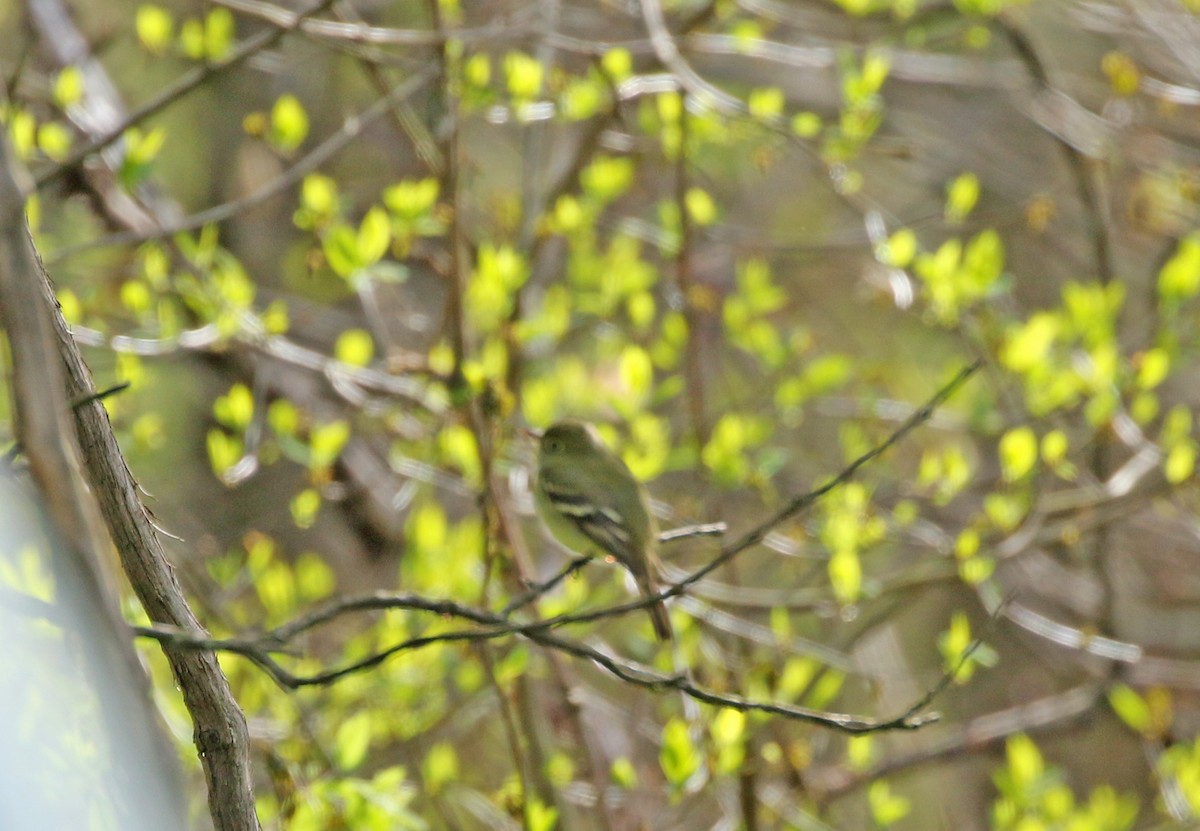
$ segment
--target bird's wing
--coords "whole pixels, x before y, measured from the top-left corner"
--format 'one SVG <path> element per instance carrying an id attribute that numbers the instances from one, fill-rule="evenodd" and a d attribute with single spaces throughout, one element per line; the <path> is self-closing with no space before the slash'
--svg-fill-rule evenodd
<path id="1" fill-rule="evenodd" d="M 554 509 L 580 532 L 604 551 L 625 562 L 629 560 L 633 536 L 619 514 L 611 508 L 554 478 L 543 475 L 541 479 L 541 488 Z"/>

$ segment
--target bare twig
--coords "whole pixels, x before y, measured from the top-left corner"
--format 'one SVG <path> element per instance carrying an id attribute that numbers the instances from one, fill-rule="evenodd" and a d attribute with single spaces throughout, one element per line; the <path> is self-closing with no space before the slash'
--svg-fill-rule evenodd
<path id="1" fill-rule="evenodd" d="M 559 572 L 545 581 L 530 584 L 530 591 L 511 600 L 500 612 L 501 617 L 508 619 L 513 612 L 528 605 L 552 590 L 566 579 L 586 566 L 593 558 L 583 555 L 572 560 Z M 726 533 L 726 523 L 712 523 L 710 524 L 686 526 L 670 530 L 659 534 L 659 542 L 671 542 L 697 536 L 716 536 Z"/>
<path id="2" fill-rule="evenodd" d="M 141 500 L 138 487 L 126 465 L 103 406 L 95 399 L 75 409 L 75 422 L 86 473 L 130 583 L 151 620 L 160 621 L 202 638 L 207 636 L 190 609 L 162 549 L 152 520 Z M 259 828 L 250 773 L 247 726 L 214 653 L 168 648 L 164 649 L 194 723 L 194 738 L 209 787 L 209 807 L 216 831 L 255 831 Z M 95 395 L 90 373 L 59 312 L 52 288 L 40 263 L 31 263 L 20 279 L 35 293 L 30 302 L 11 303 L 7 297 L 0 306 L 21 310 L 20 318 L 48 317 L 50 341 L 57 346 L 58 357 L 42 369 L 37 379 L 38 387 L 62 389 L 62 382 L 54 379 L 66 365 L 65 392 L 77 402 Z M 23 229 L 22 204 L 19 200 L 12 220 L 0 223 L 4 228 Z M 61 497 L 84 505 L 89 497 L 75 497 L 63 490 Z M 32 460 L 35 444 L 27 443 Z M 62 405 L 63 416 L 71 410 Z"/>
<path id="3" fill-rule="evenodd" d="M 541 621 L 546 626 L 585 622 L 628 613 L 683 594 L 693 585 L 747 549 L 763 541 L 774 528 L 792 518 L 832 491 L 849 482 L 861 468 L 882 454 L 931 417 L 934 411 L 960 388 L 984 363 L 980 360 L 964 368 L 923 406 L 914 412 L 881 443 L 857 458 L 841 472 L 819 488 L 795 497 L 771 517 L 722 549 L 718 556 L 686 577 L 661 590 L 655 595 L 588 613 L 568 614 Z"/>
<path id="4" fill-rule="evenodd" d="M 918 706 L 906 708 L 899 716 L 881 720 L 846 714 L 825 712 L 796 705 L 751 699 L 743 696 L 717 692 L 700 686 L 681 675 L 670 675 L 620 660 L 596 648 L 542 630 L 539 624 L 505 625 L 496 617 L 497 626 L 482 629 L 460 630 L 411 638 L 347 665 L 306 676 L 293 674 L 278 663 L 270 653 L 279 651 L 268 635 L 258 639 L 235 638 L 223 640 L 196 636 L 171 627 L 134 627 L 135 634 L 181 649 L 226 651 L 247 657 L 285 688 L 294 689 L 309 686 L 326 686 L 377 666 L 397 654 L 437 643 L 475 642 L 521 634 L 536 643 L 596 664 L 617 678 L 633 685 L 655 690 L 676 690 L 700 702 L 747 712 L 761 712 L 812 723 L 850 733 L 918 729 L 939 719 L 937 713 L 917 714 Z M 923 707 L 927 703 L 924 696 L 917 704 Z"/>
<path id="5" fill-rule="evenodd" d="M 46 302 L 44 277 L 25 220 L 25 199 L 31 190 L 28 175 L 14 158 L 5 135 L 0 135 L 0 323 L 5 331 L 11 370 L 11 399 L 16 418 L 16 432 L 47 513 L 63 545 L 49 560 L 60 601 L 79 605 L 80 616 L 102 632 L 93 640 L 82 658 L 102 701 L 103 678 L 117 682 L 128 699 L 112 705 L 116 712 L 151 714 L 154 710 L 147 676 L 124 636 L 125 625 L 118 605 L 118 592 L 104 566 L 111 546 L 93 489 L 89 489 L 83 466 L 85 454 L 73 420 L 54 328 L 55 304 Z M 175 768 L 174 757 L 152 718 L 129 718 L 107 727 L 126 734 L 110 739 L 148 750 L 169 775 Z M 83 403 L 79 409 L 94 409 L 99 405 Z M 80 392 L 71 389 L 71 397 L 80 401 Z"/>
<path id="6" fill-rule="evenodd" d="M 140 243 L 198 229 L 209 224 L 222 222 L 256 206 L 298 183 L 309 173 L 317 169 L 358 137 L 393 105 L 411 98 L 436 76 L 434 71 L 426 70 L 386 91 L 359 115 L 346 118 L 340 128 L 303 156 L 298 159 L 278 176 L 245 196 L 207 209 L 149 231 L 132 230 L 114 233 L 57 251 L 53 262 L 58 262 L 81 252 L 101 247 Z"/>
<path id="7" fill-rule="evenodd" d="M 77 148 L 57 165 L 36 175 L 35 184 L 40 188 L 73 170 L 91 155 L 103 149 L 122 137 L 125 131 L 163 110 L 212 78 L 241 64 L 251 57 L 274 45 L 285 35 L 296 28 L 304 19 L 329 7 L 334 0 L 320 0 L 307 9 L 295 15 L 294 19 L 283 25 L 275 25 L 248 38 L 223 58 L 193 69 L 162 90 L 150 100 L 127 115 L 122 122 Z"/>
<path id="8" fill-rule="evenodd" d="M 818 724 L 850 733 L 919 728 L 937 719 L 937 714 L 919 714 L 949 683 L 979 642 L 974 643 L 955 666 L 927 693 L 894 718 L 878 720 L 721 693 L 699 686 L 683 675 L 669 675 L 621 661 L 600 650 L 551 632 L 551 627 L 609 617 L 644 607 L 648 600 L 526 623 L 510 623 L 502 616 L 449 600 L 433 600 L 415 595 L 380 594 L 336 601 L 256 639 L 243 638 L 220 641 L 160 627 L 141 627 L 136 634 L 183 648 L 228 650 L 245 655 L 287 689 L 328 684 L 379 665 L 396 654 L 437 643 L 478 642 L 517 635 L 560 652 L 591 661 L 623 681 L 651 689 L 674 689 L 697 701 L 745 711 L 757 711 Z M 298 634 L 354 610 L 402 608 L 436 612 L 480 624 L 481 628 L 456 630 L 413 637 L 347 665 L 306 676 L 294 675 L 271 656 Z M 882 443 L 863 455 L 823 486 L 796 498 L 776 514 L 723 550 L 713 561 L 660 593 L 657 599 L 678 596 L 699 579 L 765 537 L 773 527 L 791 517 L 854 476 L 858 470 L 892 446 L 924 421 L 980 367 L 978 362 L 961 371 Z M 563 573 L 582 566 L 582 561 L 575 561 Z"/>
<path id="9" fill-rule="evenodd" d="M 1088 715 L 1102 698 L 1103 684 L 1087 683 L 1066 691 L 975 718 L 945 730 L 944 734 L 935 736 L 926 746 L 886 758 L 865 771 L 855 774 L 832 772 L 816 776 L 829 784 L 817 788 L 821 803 L 827 803 L 878 780 L 907 769 L 962 754 L 982 751 L 1015 734 L 1055 728 L 1071 724 Z"/>
<path id="10" fill-rule="evenodd" d="M 546 581 L 531 584 L 530 591 L 511 600 L 500 612 L 501 617 L 508 618 L 513 612 L 528 605 L 553 589 L 570 576 L 581 570 L 593 560 L 589 556 L 580 556 L 571 560 L 568 565 Z"/>

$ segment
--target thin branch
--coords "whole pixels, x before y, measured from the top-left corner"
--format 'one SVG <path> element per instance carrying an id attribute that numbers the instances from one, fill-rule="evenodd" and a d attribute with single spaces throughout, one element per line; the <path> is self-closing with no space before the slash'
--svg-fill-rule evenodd
<path id="1" fill-rule="evenodd" d="M 914 730 L 938 720 L 937 713 L 919 715 L 916 710 L 928 704 L 925 697 L 895 717 L 881 720 L 846 714 L 825 712 L 791 704 L 756 700 L 737 695 L 717 692 L 697 685 L 682 675 L 667 675 L 643 666 L 624 662 L 598 649 L 538 628 L 537 624 L 501 625 L 486 629 L 460 630 L 411 638 L 347 665 L 306 676 L 295 675 L 281 666 L 270 653 L 279 651 L 268 636 L 258 639 L 235 638 L 226 640 L 198 637 L 175 628 L 155 626 L 132 628 L 135 634 L 183 650 L 224 651 L 245 656 L 265 671 L 279 684 L 289 690 L 309 686 L 326 686 L 377 666 L 397 654 L 430 645 L 457 642 L 477 642 L 520 634 L 536 643 L 594 663 L 626 683 L 653 690 L 676 690 L 700 702 L 747 712 L 761 712 L 816 724 L 850 733 L 861 733 L 896 730 Z"/>
<path id="2" fill-rule="evenodd" d="M 593 558 L 586 556 L 580 556 L 571 560 L 566 567 L 546 581 L 530 584 L 530 591 L 511 600 L 500 612 L 501 618 L 508 618 L 515 611 L 528 605 L 547 593 L 572 575 L 581 570 L 591 562 Z"/>
<path id="3" fill-rule="evenodd" d="M 896 717 L 880 720 L 838 713 L 827 713 L 794 705 L 749 699 L 700 687 L 683 675 L 667 675 L 622 661 L 593 647 L 559 636 L 551 627 L 609 617 L 643 607 L 649 600 L 594 611 L 513 625 L 498 615 L 448 600 L 433 600 L 414 595 L 397 596 L 380 593 L 369 596 L 336 601 L 258 638 L 221 641 L 157 627 L 143 627 L 135 630 L 139 636 L 153 638 L 184 649 L 226 650 L 247 656 L 285 688 L 326 685 L 379 665 L 396 654 L 436 643 L 477 642 L 518 635 L 549 648 L 595 663 L 622 681 L 650 689 L 674 689 L 700 702 L 741 710 L 762 712 L 818 724 L 850 733 L 919 728 L 937 719 L 937 714 L 919 714 L 950 682 L 978 644 L 978 640 L 936 686 Z M 271 654 L 302 632 L 354 610 L 400 608 L 435 612 L 481 624 L 482 628 L 458 630 L 414 637 L 347 665 L 302 677 L 283 668 Z M 924 421 L 982 365 L 979 361 L 961 371 L 881 444 L 864 454 L 822 487 L 792 500 L 786 507 L 722 551 L 712 562 L 660 593 L 655 600 L 678 596 L 698 580 L 766 536 L 770 529 L 791 517 L 854 476 L 861 467 L 872 461 Z"/>
<path id="4" fill-rule="evenodd" d="M 820 801 L 825 805 L 875 781 L 913 767 L 971 752 L 980 752 L 1015 734 L 1062 727 L 1087 716 L 1101 699 L 1104 688 L 1100 683 L 1087 683 L 1066 691 L 1000 711 L 981 716 L 947 729 L 945 734 L 936 736 L 927 746 L 885 758 L 867 770 L 856 774 L 828 773 L 823 777 L 834 780 L 818 793 Z"/>
<path id="5" fill-rule="evenodd" d="M 104 390 L 82 396 L 71 403 L 71 408 L 77 410 L 95 401 L 101 401 L 130 387 L 130 382 L 121 382 Z M 6 463 L 12 463 L 23 451 L 23 444 L 17 440 L 5 453 L 3 457 Z"/>
<path id="6" fill-rule="evenodd" d="M 723 536 L 727 530 L 727 525 L 723 522 L 683 526 L 659 533 L 658 538 L 659 543 L 667 543 L 699 536 Z"/>
<path id="7" fill-rule="evenodd" d="M 530 591 L 511 600 L 500 612 L 501 617 L 508 619 L 513 612 L 528 605 L 552 590 L 567 578 L 579 571 L 593 560 L 590 556 L 582 556 L 572 560 L 561 571 L 545 581 L 530 584 Z M 727 528 L 724 522 L 686 526 L 659 533 L 659 543 L 670 542 L 698 536 L 718 536 L 724 534 Z"/>
<path id="8" fill-rule="evenodd" d="M 277 43 L 284 35 L 298 27 L 303 20 L 328 8 L 334 0 L 320 0 L 309 8 L 295 15 L 294 19 L 283 25 L 275 25 L 248 38 L 223 58 L 193 69 L 162 90 L 153 98 L 127 115 L 121 123 L 76 149 L 57 165 L 36 175 L 35 184 L 38 189 L 72 171 L 91 155 L 105 148 L 120 138 L 126 130 L 163 110 L 212 78 L 243 63 L 250 58 Z"/>
<path id="9" fill-rule="evenodd" d="M 96 632 L 81 658 L 97 697 L 93 705 L 137 716 L 110 723 L 102 729 L 114 731 L 104 742 L 121 742 L 151 755 L 145 761 L 160 766 L 169 779 L 176 771 L 174 755 L 150 715 L 154 710 L 149 679 L 127 640 L 116 586 L 106 568 L 111 542 L 100 511 L 105 495 L 85 474 L 86 443 L 77 430 L 69 401 L 84 397 L 67 384 L 56 331 L 57 305 L 47 301 L 48 286 L 29 233 L 25 213 L 32 182 L 12 152 L 5 133 L 0 135 L 0 326 L 4 327 L 11 384 L 8 396 L 14 410 L 17 441 L 24 447 L 45 513 L 53 526 L 55 549 L 49 560 L 57 601 L 72 604 L 77 624 L 85 620 Z M 251 825 L 217 825 L 218 831 L 249 830 Z M 94 404 L 83 403 L 75 413 L 104 408 Z M 106 700 L 111 693 L 122 696 L 119 704 Z"/>
<path id="10" fill-rule="evenodd" d="M 472 28 L 415 29 L 375 26 L 357 22 L 306 19 L 295 12 L 277 5 L 256 0 L 214 0 L 215 4 L 264 21 L 274 26 L 290 29 L 300 28 L 305 34 L 322 38 L 361 44 L 442 47 L 450 39 L 467 44 L 485 43 L 502 37 L 515 42 L 522 40 L 537 23 L 534 7 L 512 13 L 486 25 Z"/>
<path id="11" fill-rule="evenodd" d="M 307 175 L 318 168 L 358 137 L 372 124 L 387 112 L 392 105 L 408 100 L 437 76 L 434 70 L 428 69 L 393 87 L 358 115 L 346 118 L 341 127 L 271 181 L 240 198 L 209 208 L 148 232 L 134 230 L 119 232 L 66 248 L 56 253 L 53 262 L 57 262 L 79 253 L 101 247 L 140 243 L 198 229 L 206 225 L 222 222 L 256 206 L 298 183 Z"/>
<path id="12" fill-rule="evenodd" d="M 104 407 L 94 400 L 75 409 L 75 423 L 87 475 L 129 582 L 150 619 L 168 624 L 199 638 L 207 636 L 188 604 L 164 552 L 151 517 L 141 499 L 139 489 L 124 460 Z M 194 739 L 208 785 L 209 808 L 216 831 L 255 831 L 259 830 L 250 769 L 248 732 L 244 718 L 214 653 L 168 647 L 165 652 L 194 725 Z M 94 395 L 92 377 L 59 310 L 47 275 L 39 263 L 25 278 L 39 293 L 38 303 L 20 305 L 23 316 L 38 308 L 48 310 L 60 365 L 65 365 L 67 394 L 75 401 Z M 42 385 L 53 384 L 42 376 Z"/>
<path id="13" fill-rule="evenodd" d="M 915 411 L 884 441 L 856 459 L 839 474 L 817 489 L 795 497 L 771 517 L 723 549 L 718 556 L 686 577 L 661 590 L 655 595 L 590 612 L 562 615 L 542 621 L 541 626 L 556 626 L 568 623 L 588 622 L 643 609 L 661 601 L 684 594 L 689 588 L 745 550 L 763 541 L 774 528 L 792 518 L 832 491 L 849 482 L 861 468 L 880 456 L 931 417 L 936 409 L 956 392 L 984 364 L 981 359 L 963 369 L 919 409 Z"/>

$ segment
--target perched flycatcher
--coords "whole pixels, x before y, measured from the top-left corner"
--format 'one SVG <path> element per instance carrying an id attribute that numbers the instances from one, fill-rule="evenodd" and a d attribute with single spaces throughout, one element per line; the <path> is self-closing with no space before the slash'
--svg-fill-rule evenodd
<path id="1" fill-rule="evenodd" d="M 643 596 L 657 594 L 657 528 L 649 509 L 645 490 L 620 457 L 607 447 L 593 426 L 579 421 L 566 420 L 549 427 L 540 437 L 537 480 L 534 490 L 535 502 L 540 517 L 561 544 L 580 555 L 613 557 L 629 570 Z M 649 609 L 658 640 L 671 640 L 672 631 L 666 606 L 660 601 Z"/>

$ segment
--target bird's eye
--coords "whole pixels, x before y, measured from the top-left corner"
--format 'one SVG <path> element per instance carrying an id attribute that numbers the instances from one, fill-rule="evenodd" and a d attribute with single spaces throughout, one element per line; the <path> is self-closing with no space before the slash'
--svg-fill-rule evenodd
<path id="1" fill-rule="evenodd" d="M 549 452 L 556 453 L 563 450 L 563 444 L 561 440 L 555 439 L 549 439 L 546 444 L 546 448 Z"/>

